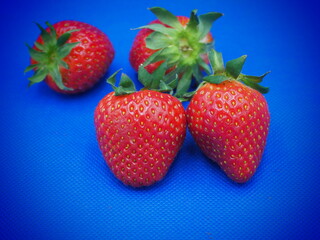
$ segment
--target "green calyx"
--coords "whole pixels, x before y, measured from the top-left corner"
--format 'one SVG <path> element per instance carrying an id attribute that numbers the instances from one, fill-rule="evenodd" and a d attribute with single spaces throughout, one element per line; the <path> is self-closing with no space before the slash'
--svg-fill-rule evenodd
<path id="1" fill-rule="evenodd" d="M 143 84 L 144 88 L 142 89 L 147 89 L 156 91 L 161 92 L 168 92 L 173 93 L 173 89 L 177 86 L 178 80 L 177 74 L 174 78 L 172 75 L 167 75 L 165 74 L 167 67 L 166 62 L 163 62 L 153 73 L 149 73 L 145 68 L 146 65 L 140 65 L 138 72 L 138 77 L 139 81 Z M 119 96 L 133 93 L 137 91 L 133 81 L 126 74 L 122 73 L 120 79 L 119 86 L 116 86 L 116 77 L 118 73 L 119 73 L 121 69 L 114 73 L 107 79 L 107 83 L 111 84 L 116 96 Z"/>
<path id="2" fill-rule="evenodd" d="M 33 76 L 29 78 L 29 86 L 42 81 L 49 75 L 51 76 L 57 85 L 61 90 L 71 91 L 73 89 L 66 87 L 63 83 L 62 77 L 60 71 L 60 67 L 68 69 L 69 67 L 67 63 L 63 60 L 79 42 L 67 43 L 70 37 L 72 32 L 78 31 L 80 30 L 71 30 L 66 32 L 59 37 L 58 37 L 55 29 L 50 23 L 46 22 L 46 24 L 49 28 L 49 32 L 37 23 L 36 24 L 39 28 L 41 32 L 41 36 L 43 41 L 43 44 L 36 42 L 34 44 L 37 49 L 35 49 L 27 45 L 31 58 L 38 63 L 28 66 L 25 70 L 25 72 L 32 70 L 36 71 Z"/>
<path id="3" fill-rule="evenodd" d="M 228 61 L 225 66 L 223 61 L 222 54 L 218 52 L 213 49 L 211 49 L 208 54 L 209 60 L 212 68 L 213 74 L 207 76 L 202 79 L 206 82 L 218 84 L 224 81 L 229 80 L 234 80 L 239 81 L 252 88 L 257 90 L 261 93 L 266 94 L 270 89 L 259 84 L 270 71 L 260 76 L 256 76 L 246 75 L 241 73 L 243 66 L 247 57 L 248 56 L 244 55 L 236 59 Z"/>
<path id="4" fill-rule="evenodd" d="M 119 86 L 116 86 L 116 78 L 117 74 L 122 70 L 120 69 L 114 73 L 107 79 L 107 83 L 109 83 L 112 87 L 114 91 L 116 96 L 119 96 L 128 94 L 136 92 L 136 89 L 134 84 L 132 80 L 125 74 L 123 73 L 122 72 L 120 81 Z"/>
<path id="5" fill-rule="evenodd" d="M 210 74 L 210 69 L 202 57 L 208 50 L 212 48 L 212 42 L 209 42 L 205 39 L 211 28 L 214 21 L 221 17 L 222 13 L 212 12 L 198 16 L 197 15 L 197 10 L 192 11 L 188 22 L 186 26 L 183 26 L 175 15 L 163 8 L 159 7 L 149 8 L 161 22 L 169 26 L 169 28 L 161 24 L 150 24 L 137 29 L 150 29 L 154 31 L 146 39 L 146 46 L 151 49 L 159 51 L 155 53 L 147 60 L 149 64 L 164 60 L 165 60 L 167 69 L 171 69 L 174 68 L 172 76 L 178 74 L 180 78 L 176 87 L 176 91 L 175 95 L 178 97 L 183 95 L 188 91 L 193 77 L 200 83 L 203 77 L 202 70 Z"/>

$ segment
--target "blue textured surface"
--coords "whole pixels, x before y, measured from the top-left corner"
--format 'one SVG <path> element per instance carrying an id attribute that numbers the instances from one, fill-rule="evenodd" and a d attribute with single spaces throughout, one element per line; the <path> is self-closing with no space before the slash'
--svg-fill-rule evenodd
<path id="1" fill-rule="evenodd" d="M 0 124 L 1 128 L 0 143 L 0 239 L 258 239 L 320 239 L 319 174 L 320 166 L 319 95 L 320 80 L 319 41 L 320 31 L 318 14 L 320 10 L 315 1 L 230 1 L 169 1 L 70 1 L 52 0 L 44 2 L 14 0 L 2 5 L 0 10 L 1 26 L 1 63 L 2 68 L 0 101 L 1 107 Z M 58 94 L 49 89 L 44 83 L 27 89 L 27 76 L 22 73 L 29 61 L 25 42 L 32 44 L 39 32 L 33 22 L 44 23 L 47 19 L 52 23 L 66 19 L 80 20 L 98 27 L 108 35 L 115 47 L 116 57 L 107 75 L 122 67 L 130 77 L 137 77 L 128 62 L 128 54 L 136 32 L 129 29 L 146 24 L 155 18 L 146 8 L 154 6 L 166 7 L 176 15 L 188 15 L 192 9 L 197 8 L 200 14 L 210 11 L 224 12 L 224 16 L 215 23 L 212 33 L 216 38 L 216 49 L 223 52 L 226 61 L 248 53 L 244 72 L 248 74 L 261 74 L 269 70 L 273 71 L 265 80 L 264 85 L 270 86 L 271 90 L 267 97 L 272 118 L 267 147 L 261 164 L 255 176 L 245 185 L 232 184 L 218 167 L 201 154 L 189 133 L 179 155 L 164 180 L 148 189 L 136 190 L 124 186 L 114 178 L 104 162 L 96 141 L 93 123 L 93 112 L 98 101 L 112 89 L 103 81 L 90 91 L 82 95 L 70 97 Z"/>

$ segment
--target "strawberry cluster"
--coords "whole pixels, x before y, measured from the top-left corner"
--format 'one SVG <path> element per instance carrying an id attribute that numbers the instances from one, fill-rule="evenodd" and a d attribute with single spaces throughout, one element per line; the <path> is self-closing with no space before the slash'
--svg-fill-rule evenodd
<path id="1" fill-rule="evenodd" d="M 132 80 L 123 72 L 118 86 L 116 86 L 116 77 L 119 71 L 111 75 L 106 81 L 111 84 L 114 91 L 106 95 L 98 104 L 94 113 L 94 120 L 98 144 L 107 164 L 115 176 L 125 184 L 135 187 L 149 186 L 163 179 L 183 144 L 188 129 L 201 150 L 208 158 L 217 163 L 230 179 L 238 183 L 247 182 L 255 173 L 260 163 L 266 144 L 270 121 L 270 115 L 267 102 L 262 94 L 267 93 L 269 89 L 260 85 L 263 79 L 268 73 L 258 76 L 244 75 L 241 71 L 247 56 L 242 56 L 224 64 L 222 54 L 213 48 L 213 36 L 210 32 L 213 22 L 223 15 L 214 11 L 198 16 L 196 9 L 191 12 L 190 17 L 176 16 L 164 8 L 154 7 L 150 11 L 158 18 L 147 25 L 140 27 L 129 54 L 129 59 L 132 66 L 138 73 L 138 79 L 145 87 L 137 92 Z M 28 46 L 31 57 L 31 64 L 25 71 L 34 70 L 35 74 L 30 79 L 30 85 L 45 80 L 51 88 L 61 93 L 70 94 L 82 92 L 92 87 L 106 72 L 114 57 L 114 50 L 107 36 L 98 29 L 88 24 L 75 21 L 63 21 L 52 25 L 47 22 L 47 30 L 38 25 L 41 34 L 32 48 Z M 186 110 L 180 101 L 191 101 Z M 192 89 L 192 82 L 197 86 Z"/>

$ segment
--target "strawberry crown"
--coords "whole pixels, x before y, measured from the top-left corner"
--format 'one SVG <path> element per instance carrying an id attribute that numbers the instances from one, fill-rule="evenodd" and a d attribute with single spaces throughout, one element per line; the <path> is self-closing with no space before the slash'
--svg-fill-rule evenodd
<path id="1" fill-rule="evenodd" d="M 38 63 L 29 66 L 25 69 L 25 73 L 33 69 L 35 72 L 33 76 L 29 78 L 29 86 L 42 81 L 49 75 L 50 75 L 56 84 L 61 90 L 65 90 L 70 91 L 74 89 L 69 88 L 64 85 L 60 71 L 60 66 L 66 69 L 70 69 L 69 68 L 68 64 L 63 60 L 79 42 L 67 43 L 70 37 L 72 32 L 79 31 L 78 29 L 71 30 L 66 32 L 59 37 L 57 35 L 55 28 L 48 22 L 45 23 L 49 28 L 50 31 L 46 31 L 40 24 L 36 23 L 41 32 L 41 37 L 44 43 L 34 42 L 35 49 L 26 44 L 28 48 L 31 58 Z"/>
<path id="2" fill-rule="evenodd" d="M 177 86 L 178 80 L 177 74 L 175 77 L 169 76 L 165 74 L 167 69 L 167 63 L 163 62 L 153 73 L 149 73 L 145 68 L 146 65 L 140 65 L 138 72 L 138 77 L 139 81 L 143 84 L 144 88 L 142 89 L 147 89 L 156 91 L 161 92 L 168 92 L 173 93 L 173 89 Z M 119 96 L 133 93 L 137 91 L 132 79 L 123 72 L 120 79 L 119 86 L 116 86 L 116 77 L 118 73 L 119 73 L 121 69 L 114 73 L 107 79 L 107 83 L 111 85 L 114 91 L 116 96 Z"/>
<path id="3" fill-rule="evenodd" d="M 161 22 L 169 27 L 157 23 L 151 24 L 137 28 L 138 29 L 150 29 L 154 31 L 146 39 L 146 45 L 149 49 L 158 50 L 147 59 L 148 64 L 154 63 L 159 61 L 166 60 L 167 62 L 167 69 L 174 68 L 171 73 L 171 77 L 179 74 L 180 78 L 176 87 L 176 91 L 175 95 L 178 97 L 184 95 L 189 89 L 193 76 L 199 83 L 203 80 L 203 75 L 201 69 L 210 74 L 210 69 L 202 56 L 212 47 L 212 42 L 206 41 L 207 34 L 210 32 L 213 22 L 222 16 L 222 13 L 212 12 L 197 16 L 197 10 L 192 11 L 188 22 L 186 26 L 183 26 L 175 15 L 163 8 L 159 7 L 154 7 L 149 9 Z"/>
<path id="4" fill-rule="evenodd" d="M 208 53 L 208 55 L 213 74 L 207 76 L 202 79 L 207 82 L 218 84 L 224 81 L 229 80 L 234 80 L 239 81 L 252 88 L 257 90 L 264 94 L 269 92 L 269 88 L 261 85 L 260 84 L 265 76 L 271 72 L 269 71 L 260 76 L 256 76 L 246 75 L 241 73 L 242 69 L 247 57 L 247 54 L 233 60 L 228 61 L 225 66 L 223 61 L 222 54 L 213 49 Z"/>

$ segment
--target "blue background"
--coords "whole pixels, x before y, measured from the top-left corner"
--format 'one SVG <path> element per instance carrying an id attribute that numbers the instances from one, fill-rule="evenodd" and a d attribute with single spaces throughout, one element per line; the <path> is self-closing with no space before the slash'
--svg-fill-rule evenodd
<path id="1" fill-rule="evenodd" d="M 51 0 L 41 2 L 33 0 L 28 1 L 4 0 L 0 10 L 1 36 L 0 40 L 2 73 L 1 77 L 0 114 L 0 239 L 258 239 L 301 239 L 320 238 L 319 164 L 320 160 L 319 116 L 320 60 L 319 53 L 320 31 L 318 14 L 320 10 L 315 1 L 250 1 L 168 0 L 122 1 L 73 1 Z M 76 96 L 65 96 L 54 92 L 43 83 L 27 88 L 29 74 L 22 73 L 29 62 L 27 49 L 24 44 L 34 42 L 39 33 L 34 21 L 42 24 L 47 20 L 52 23 L 66 19 L 80 20 L 98 27 L 108 35 L 116 51 L 116 56 L 106 77 L 121 67 L 131 78 L 137 78 L 128 61 L 128 54 L 137 31 L 129 29 L 146 24 L 155 18 L 146 8 L 161 5 L 177 15 L 188 15 L 192 9 L 198 9 L 200 14 L 212 11 L 221 12 L 225 15 L 215 23 L 212 32 L 216 39 L 216 49 L 224 53 L 225 60 L 233 59 L 244 54 L 249 54 L 243 72 L 252 75 L 272 71 L 265 79 L 264 84 L 272 89 L 266 96 L 272 117 L 267 146 L 260 167 L 251 181 L 243 185 L 236 184 L 229 180 L 220 169 L 203 155 L 188 133 L 181 151 L 164 180 L 150 188 L 137 190 L 122 185 L 107 168 L 97 145 L 93 122 L 93 111 L 99 100 L 112 90 L 103 80 L 89 92 Z"/>

